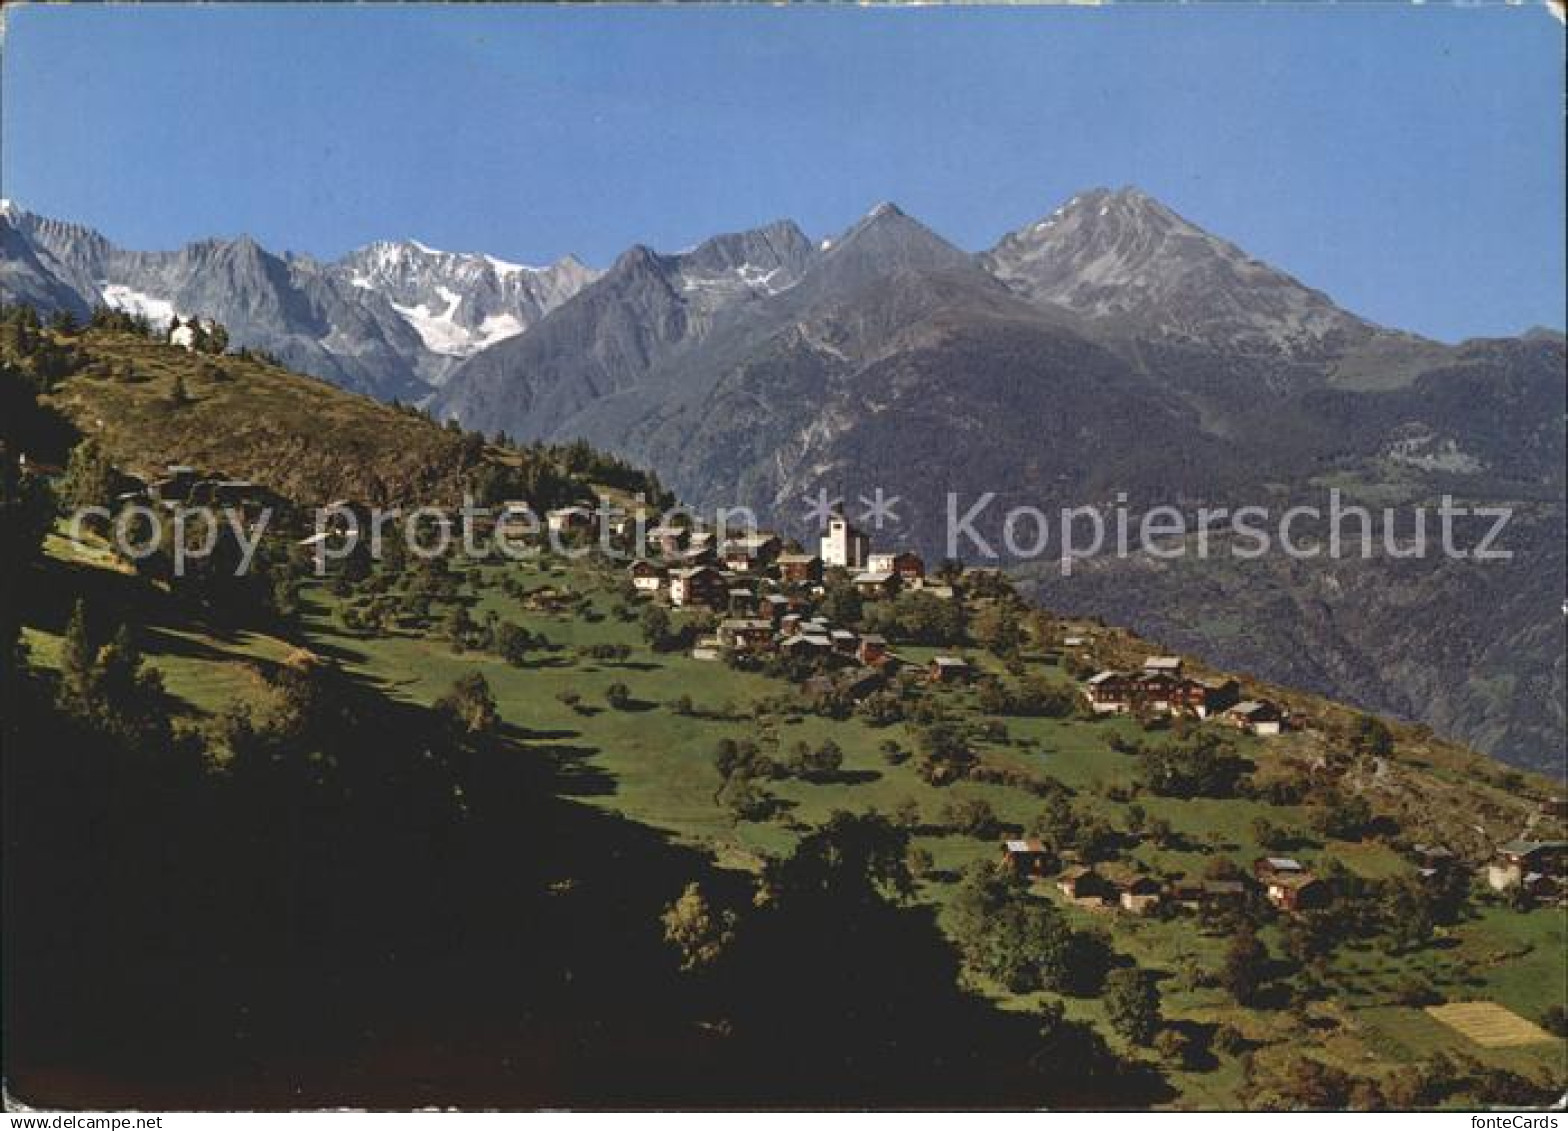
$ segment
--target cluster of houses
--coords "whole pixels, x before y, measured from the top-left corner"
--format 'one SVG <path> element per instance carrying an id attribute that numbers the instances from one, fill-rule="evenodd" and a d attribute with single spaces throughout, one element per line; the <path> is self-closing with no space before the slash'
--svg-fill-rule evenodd
<path id="1" fill-rule="evenodd" d="M 266 505 L 274 505 L 279 501 L 275 494 L 250 481 L 203 473 L 190 465 L 168 464 L 163 475 L 150 481 L 119 471 L 116 502 L 124 506 L 198 506 L 242 508 L 248 511 Z"/>
<path id="2" fill-rule="evenodd" d="M 658 526 L 647 531 L 648 548 L 656 557 L 638 559 L 629 569 L 632 584 L 641 593 L 665 599 L 675 607 L 699 606 L 717 610 L 729 609 L 742 589 L 756 596 L 768 587 L 820 593 L 824 571 L 835 567 L 851 571 L 851 583 L 864 598 L 875 600 L 896 595 L 902 589 L 918 589 L 946 599 L 955 596 L 952 587 L 927 578 L 923 559 L 912 551 L 871 552 L 868 538 L 836 514 L 822 537 L 818 554 L 787 550 L 780 536 L 763 530 L 721 540 L 716 533 L 683 526 Z"/>
<path id="3" fill-rule="evenodd" d="M 1002 843 L 1002 860 L 1015 874 L 1028 878 L 1050 879 L 1065 899 L 1087 909 L 1149 914 L 1164 906 L 1193 910 L 1240 905 L 1256 893 L 1280 911 L 1290 914 L 1322 908 L 1329 901 L 1329 887 L 1300 861 L 1288 856 L 1265 856 L 1254 860 L 1250 877 L 1239 879 L 1162 879 L 1118 863 L 1087 865 L 1072 861 L 1057 870 L 1055 854 L 1038 839 L 1009 839 Z M 1568 841 L 1516 841 L 1502 845 L 1484 871 L 1488 885 L 1496 891 L 1522 890 L 1536 904 L 1561 903 L 1568 899 Z M 1448 877 L 1463 866 L 1458 855 L 1441 846 L 1417 844 L 1409 851 L 1420 878 L 1428 882 Z"/>
<path id="4" fill-rule="evenodd" d="M 715 533 L 682 526 L 659 526 L 647 531 L 648 548 L 656 557 L 638 559 L 628 567 L 629 580 L 637 593 L 666 601 L 676 608 L 702 608 L 727 613 L 712 636 L 699 640 L 693 658 L 715 660 L 726 654 L 776 654 L 808 658 L 825 672 L 808 683 L 808 691 L 832 691 L 855 699 L 865 697 L 906 666 L 881 635 L 855 633 L 813 613 L 815 599 L 824 594 L 823 575 L 830 567 L 852 570 L 851 582 L 864 599 L 879 601 L 908 588 L 950 599 L 954 588 L 928 580 L 920 555 L 907 551 L 872 553 L 869 539 L 841 516 L 833 515 L 816 554 L 789 550 L 778 535 L 763 531 L 721 540 Z M 973 668 L 959 657 L 935 657 L 926 667 L 925 677 L 936 683 L 960 683 L 974 676 Z"/>
<path id="5" fill-rule="evenodd" d="M 1182 659 L 1172 656 L 1150 656 L 1138 671 L 1103 670 L 1085 680 L 1084 694 L 1092 710 L 1099 714 L 1179 715 L 1204 719 L 1214 718 L 1247 733 L 1262 736 L 1278 736 L 1287 726 L 1287 714 L 1277 705 L 1261 699 L 1241 701 L 1236 680 L 1200 680 L 1184 673 Z"/>
<path id="6" fill-rule="evenodd" d="M 1199 880 L 1184 878 L 1164 880 L 1117 863 L 1090 865 L 1069 862 L 1052 879 L 1060 894 L 1076 905 L 1093 910 L 1118 910 L 1134 914 L 1149 914 L 1166 905 L 1186 910 L 1196 910 L 1241 905 L 1256 891 L 1281 911 L 1292 913 L 1324 906 L 1329 889 L 1296 859 L 1285 857 L 1262 857 L 1254 862 L 1251 878 Z M 1002 859 L 1019 876 L 1049 878 L 1056 857 L 1039 839 L 1013 839 L 1002 842 Z"/>

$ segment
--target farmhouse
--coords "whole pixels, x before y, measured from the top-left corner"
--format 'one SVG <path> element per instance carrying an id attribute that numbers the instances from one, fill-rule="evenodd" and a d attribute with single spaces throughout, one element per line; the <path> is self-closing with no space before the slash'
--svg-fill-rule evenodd
<path id="1" fill-rule="evenodd" d="M 889 654 L 888 643 L 884 636 L 876 634 L 867 634 L 860 637 L 857 653 L 857 658 L 864 664 L 875 664 Z"/>
<path id="2" fill-rule="evenodd" d="M 835 629 L 830 631 L 828 635 L 835 651 L 847 655 L 856 655 L 858 650 L 859 635 L 851 631 L 840 629 Z"/>
<path id="3" fill-rule="evenodd" d="M 1237 704 L 1224 713 L 1226 720 L 1242 731 L 1259 736 L 1276 736 L 1282 733 L 1285 726 L 1285 714 L 1277 705 L 1265 700 L 1249 700 Z"/>
<path id="4" fill-rule="evenodd" d="M 1114 887 L 1103 877 L 1091 868 L 1083 865 L 1073 865 L 1063 870 L 1055 883 L 1062 894 L 1080 905 L 1100 906 L 1115 895 Z"/>
<path id="5" fill-rule="evenodd" d="M 1022 876 L 1044 876 L 1050 871 L 1054 862 L 1052 852 L 1038 839 L 1014 839 L 1005 841 L 1002 846 L 1003 860 L 1015 874 Z"/>
<path id="6" fill-rule="evenodd" d="M 1568 841 L 1538 841 L 1517 840 L 1501 845 L 1487 870 L 1487 882 L 1493 890 L 1503 891 L 1522 886 L 1529 876 L 1541 876 L 1560 871 L 1568 857 Z"/>
<path id="7" fill-rule="evenodd" d="M 594 528 L 596 516 L 594 510 L 585 506 L 576 505 L 548 511 L 546 516 L 548 529 L 555 533 L 585 532 Z"/>
<path id="8" fill-rule="evenodd" d="M 705 605 L 716 608 L 723 604 L 727 596 L 727 588 L 723 573 L 710 566 L 698 566 L 692 568 L 677 570 L 669 574 L 669 595 L 671 603 L 676 606 Z"/>
<path id="9" fill-rule="evenodd" d="M 1185 714 L 1205 719 L 1235 701 L 1237 689 L 1236 681 L 1203 681 L 1170 674 L 1163 670 L 1137 672 L 1102 671 L 1086 680 L 1084 691 L 1092 709 L 1101 714 L 1146 711 L 1161 714 Z"/>
<path id="10" fill-rule="evenodd" d="M 885 572 L 874 572 L 869 570 L 856 575 L 853 580 L 854 587 L 863 597 L 874 600 L 893 596 L 897 591 L 900 582 L 896 574 Z"/>
<path id="11" fill-rule="evenodd" d="M 1143 666 L 1143 671 L 1152 674 L 1156 673 L 1174 676 L 1181 676 L 1183 669 L 1183 662 L 1180 657 L 1172 656 L 1150 656 L 1145 659 Z"/>
<path id="12" fill-rule="evenodd" d="M 822 560 L 819 556 L 805 553 L 782 553 L 775 558 L 774 563 L 781 581 L 790 584 L 806 584 L 820 580 L 822 569 Z"/>
<path id="13" fill-rule="evenodd" d="M 634 588 L 639 593 L 656 595 L 663 591 L 666 584 L 666 570 L 646 560 L 641 559 L 632 563 L 628 570 L 629 577 Z"/>
<path id="14" fill-rule="evenodd" d="M 919 555 L 911 551 L 872 552 L 868 557 L 866 565 L 867 572 L 891 574 L 899 578 L 901 582 L 910 583 L 923 579 L 925 575 L 925 568 L 923 560 Z"/>
<path id="15" fill-rule="evenodd" d="M 1122 909 L 1135 914 L 1150 914 L 1158 908 L 1164 897 L 1161 884 L 1152 877 L 1146 875 L 1133 878 L 1118 884 L 1118 901 Z"/>
<path id="16" fill-rule="evenodd" d="M 664 556 L 674 556 L 686 549 L 689 544 L 690 533 L 686 528 L 669 525 L 660 525 L 649 530 L 646 535 L 648 548 Z"/>
<path id="17" fill-rule="evenodd" d="M 774 560 L 781 548 L 780 540 L 774 534 L 756 533 L 729 540 L 724 544 L 721 557 L 726 568 L 739 572 L 752 572 L 764 569 Z"/>
<path id="18" fill-rule="evenodd" d="M 931 660 L 927 670 L 928 681 L 934 683 L 955 683 L 966 682 L 974 675 L 974 669 L 967 661 L 959 657 L 937 656 Z"/>
<path id="19" fill-rule="evenodd" d="M 773 642 L 773 627 L 771 621 L 756 619 L 735 618 L 722 621 L 718 627 L 718 636 L 721 644 L 726 648 L 739 651 L 759 651 L 771 649 Z"/>
<path id="20" fill-rule="evenodd" d="M 1322 905 L 1326 900 L 1327 888 L 1298 861 L 1288 857 L 1264 857 L 1254 861 L 1253 872 L 1269 901 L 1280 909 L 1292 912 Z"/>

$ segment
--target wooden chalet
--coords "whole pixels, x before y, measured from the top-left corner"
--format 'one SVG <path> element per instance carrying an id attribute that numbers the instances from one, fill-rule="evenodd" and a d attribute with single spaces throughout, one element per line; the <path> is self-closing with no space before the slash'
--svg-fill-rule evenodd
<path id="1" fill-rule="evenodd" d="M 781 553 L 773 561 L 781 581 L 790 584 L 806 584 L 820 581 L 822 574 L 822 559 L 817 555 L 802 553 Z"/>
<path id="2" fill-rule="evenodd" d="M 1005 864 L 1017 875 L 1029 877 L 1047 876 L 1054 866 L 1054 854 L 1039 839 L 1012 839 L 1002 842 L 1002 857 Z"/>
<path id="3" fill-rule="evenodd" d="M 719 570 L 710 566 L 698 566 L 690 568 L 677 570 L 669 574 L 669 595 L 671 603 L 678 607 L 703 605 L 713 608 L 721 608 L 727 599 L 728 589 L 724 576 Z"/>

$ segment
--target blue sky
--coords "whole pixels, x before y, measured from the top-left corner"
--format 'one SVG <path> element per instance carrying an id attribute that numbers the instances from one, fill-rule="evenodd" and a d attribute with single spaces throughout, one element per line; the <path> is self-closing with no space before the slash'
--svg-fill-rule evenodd
<path id="1" fill-rule="evenodd" d="M 815 236 L 840 231 L 878 200 L 891 199 L 961 246 L 978 250 L 1088 186 L 1137 184 L 1189 217 L 1377 320 L 1449 339 L 1564 322 L 1563 27 L 1540 8 L 1403 6 L 960 9 L 777 8 L 121 7 L 8 7 L 5 16 L 0 192 L 37 211 L 90 223 L 129 247 L 171 247 L 200 236 L 250 233 L 268 246 L 330 257 L 375 238 L 401 238 L 539 263 L 569 252 L 603 265 L 634 241 L 671 251 L 714 233 L 790 216 Z"/>

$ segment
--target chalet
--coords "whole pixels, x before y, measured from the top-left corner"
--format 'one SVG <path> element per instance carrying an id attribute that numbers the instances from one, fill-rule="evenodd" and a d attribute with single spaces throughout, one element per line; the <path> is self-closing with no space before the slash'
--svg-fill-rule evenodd
<path id="1" fill-rule="evenodd" d="M 1538 841 L 1516 840 L 1501 845 L 1487 870 L 1487 883 L 1495 890 L 1502 891 L 1525 885 L 1527 878 L 1561 871 L 1568 858 L 1568 841 Z"/>
<path id="2" fill-rule="evenodd" d="M 1102 905 L 1115 895 L 1114 887 L 1090 866 L 1074 865 L 1063 870 L 1056 881 L 1057 888 L 1065 896 L 1080 904 Z"/>
<path id="3" fill-rule="evenodd" d="M 790 603 L 787 597 L 777 594 L 768 594 L 761 597 L 758 602 L 759 615 L 766 617 L 776 625 L 780 625 L 789 614 Z"/>
<path id="4" fill-rule="evenodd" d="M 732 586 L 727 589 L 727 606 L 732 616 L 755 617 L 760 610 L 760 604 L 757 596 L 750 588 Z"/>
<path id="5" fill-rule="evenodd" d="M 1150 876 L 1143 875 L 1131 878 L 1117 884 L 1118 901 L 1122 909 L 1135 914 L 1150 914 L 1159 907 L 1164 898 L 1163 888 L 1159 881 Z"/>
<path id="6" fill-rule="evenodd" d="M 507 539 L 520 539 L 538 534 L 540 528 L 539 519 L 528 502 L 521 500 L 508 500 L 501 504 L 494 527 L 497 534 Z"/>
<path id="7" fill-rule="evenodd" d="M 873 552 L 868 557 L 866 566 L 867 572 L 892 574 L 905 583 L 912 583 L 925 578 L 925 567 L 923 559 L 917 554 L 911 551 Z"/>
<path id="8" fill-rule="evenodd" d="M 717 636 L 707 636 L 698 639 L 691 653 L 691 658 L 695 660 L 708 661 L 717 661 L 723 658 L 724 651 L 722 643 Z"/>
<path id="9" fill-rule="evenodd" d="M 689 538 L 688 549 L 699 552 L 712 552 L 716 550 L 717 536 L 713 531 L 692 531 Z"/>
<path id="10" fill-rule="evenodd" d="M 851 525 L 841 513 L 830 514 L 828 529 L 821 537 L 820 554 L 822 561 L 826 566 L 858 570 L 865 568 L 870 549 L 870 538 Z"/>
<path id="11" fill-rule="evenodd" d="M 1289 857 L 1260 857 L 1253 862 L 1253 876 L 1262 883 L 1274 876 L 1304 874 L 1307 870 L 1299 861 Z"/>
<path id="12" fill-rule="evenodd" d="M 955 600 L 958 592 L 952 585 L 944 583 L 935 583 L 928 581 L 915 586 L 921 593 L 940 600 Z"/>
<path id="13" fill-rule="evenodd" d="M 579 504 L 547 511 L 546 518 L 548 529 L 553 533 L 560 534 L 586 532 L 591 530 L 595 527 L 596 514 L 593 509 Z"/>
<path id="14" fill-rule="evenodd" d="M 820 580 L 822 571 L 822 560 L 819 556 L 805 553 L 781 553 L 773 560 L 781 581 L 791 584 L 804 584 Z"/>
<path id="15" fill-rule="evenodd" d="M 1268 879 L 1263 885 L 1264 894 L 1273 905 L 1284 911 L 1293 912 L 1321 907 L 1327 903 L 1328 886 L 1307 871 L 1293 874 L 1281 874 Z"/>
<path id="16" fill-rule="evenodd" d="M 875 634 L 867 634 L 860 637 L 856 655 L 863 664 L 875 664 L 889 654 L 887 641 L 883 636 Z"/>
<path id="17" fill-rule="evenodd" d="M 1162 714 L 1182 714 L 1205 718 L 1217 713 L 1235 701 L 1237 690 L 1235 681 L 1202 681 L 1158 671 L 1123 672 L 1106 670 L 1100 672 L 1086 680 L 1084 691 L 1092 709 L 1101 714 L 1146 711 Z"/>
<path id="18" fill-rule="evenodd" d="M 850 630 L 834 629 L 828 634 L 834 650 L 839 653 L 847 655 L 856 655 L 858 651 L 859 636 Z"/>
<path id="19" fill-rule="evenodd" d="M 667 582 L 667 574 L 666 570 L 644 559 L 639 559 L 631 564 L 628 569 L 628 574 L 635 591 L 645 594 L 656 595 L 663 591 Z"/>
<path id="20" fill-rule="evenodd" d="M 876 600 L 893 596 L 899 587 L 899 579 L 897 575 L 889 572 L 874 572 L 869 570 L 858 574 L 853 579 L 853 585 L 863 598 Z"/>
<path id="21" fill-rule="evenodd" d="M 671 525 L 660 525 L 649 530 L 646 535 L 648 548 L 663 556 L 672 557 L 680 553 L 688 547 L 690 539 L 690 533 L 688 529 Z"/>
<path id="22" fill-rule="evenodd" d="M 927 670 L 928 681 L 934 683 L 957 683 L 966 682 L 974 676 L 974 669 L 967 661 L 959 657 L 937 656 L 931 660 Z"/>
<path id="23" fill-rule="evenodd" d="M 1410 855 L 1417 866 L 1419 876 L 1424 880 L 1435 879 L 1446 875 L 1454 870 L 1458 863 L 1458 858 L 1455 853 L 1445 847 L 1433 845 L 1417 844 L 1411 847 Z"/>
<path id="24" fill-rule="evenodd" d="M 1051 870 L 1054 863 L 1053 853 L 1038 839 L 1013 839 L 1003 842 L 1002 854 L 1005 864 L 1010 867 L 1015 874 L 1022 876 L 1044 876 Z"/>
<path id="25" fill-rule="evenodd" d="M 1075 635 L 1070 635 L 1063 638 L 1062 645 L 1064 649 L 1078 649 L 1088 647 L 1090 642 L 1086 637 Z"/>
<path id="26" fill-rule="evenodd" d="M 1143 671 L 1152 674 L 1156 673 L 1179 677 L 1183 671 L 1183 662 L 1180 657 L 1172 656 L 1150 656 L 1145 659 L 1143 666 Z"/>
<path id="27" fill-rule="evenodd" d="M 788 613 L 781 618 L 779 622 L 780 632 L 787 636 L 797 635 L 802 629 L 804 619 L 800 614 Z"/>
<path id="28" fill-rule="evenodd" d="M 759 532 L 745 535 L 730 540 L 725 543 L 721 556 L 727 568 L 743 572 L 757 571 L 767 568 L 775 559 L 782 548 L 781 540 L 773 534 Z"/>
<path id="29" fill-rule="evenodd" d="M 722 605 L 727 595 L 727 587 L 720 571 L 710 566 L 698 566 L 692 568 L 677 570 L 669 574 L 669 596 L 672 604 L 679 607 L 695 605 L 705 605 L 716 608 Z"/>
<path id="30" fill-rule="evenodd" d="M 770 621 L 758 619 L 732 618 L 720 622 L 718 629 L 719 642 L 726 648 L 739 651 L 761 651 L 771 649 L 774 635 L 773 625 Z"/>
<path id="31" fill-rule="evenodd" d="M 1280 909 L 1292 912 L 1324 905 L 1329 890 L 1297 860 L 1287 857 L 1263 857 L 1254 862 L 1253 873 L 1268 900 Z"/>
<path id="32" fill-rule="evenodd" d="M 1225 712 L 1225 719 L 1238 729 L 1257 736 L 1279 736 L 1285 727 L 1285 714 L 1277 705 L 1265 700 L 1248 700 L 1237 704 Z"/>
<path id="33" fill-rule="evenodd" d="M 811 630 L 799 633 L 786 639 L 783 646 L 788 653 L 799 655 L 806 655 L 818 658 L 834 655 L 833 643 L 828 636 L 817 631 Z"/>

